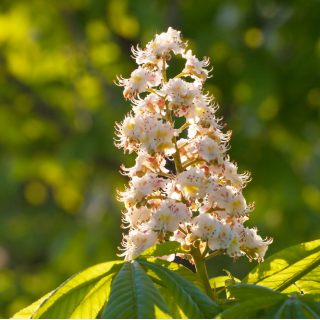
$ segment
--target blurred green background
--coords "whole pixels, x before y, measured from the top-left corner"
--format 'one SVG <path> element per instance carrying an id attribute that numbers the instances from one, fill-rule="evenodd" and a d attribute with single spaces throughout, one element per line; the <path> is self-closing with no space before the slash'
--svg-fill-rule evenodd
<path id="1" fill-rule="evenodd" d="M 0 262 L 0 317 L 9 317 L 56 287 L 76 272 L 97 263 L 116 259 L 117 247 L 121 239 L 121 204 L 115 201 L 115 188 L 123 189 L 126 179 L 118 173 L 120 164 L 131 166 L 134 162 L 134 155 L 127 155 L 113 146 L 114 122 L 121 121 L 130 108 L 130 103 L 123 100 L 122 89 L 112 84 L 118 73 L 126 77 L 137 67 L 130 57 L 130 46 L 139 43 L 142 47 L 158 33 L 164 32 L 170 26 L 182 31 L 185 39 L 189 39 L 189 47 L 198 57 L 209 56 L 214 67 L 213 77 L 207 81 L 206 88 L 213 93 L 221 107 L 217 114 L 226 120 L 228 129 L 233 131 L 230 156 L 238 162 L 240 171 L 250 170 L 254 179 L 243 192 L 248 201 L 256 201 L 256 209 L 251 215 L 248 226 L 258 226 L 260 235 L 275 237 L 267 256 L 288 246 L 319 238 L 320 208 L 320 30 L 319 25 L 320 1 L 282 1 L 226 0 L 222 1 L 94 0 L 43 1 L 39 0 L 0 0 Z M 209 263 L 209 276 L 222 275 L 224 267 L 240 278 L 258 263 L 242 258 L 235 263 L 228 257 L 218 257 Z M 170 60 L 170 74 L 178 73 L 183 66 L 182 58 Z"/>

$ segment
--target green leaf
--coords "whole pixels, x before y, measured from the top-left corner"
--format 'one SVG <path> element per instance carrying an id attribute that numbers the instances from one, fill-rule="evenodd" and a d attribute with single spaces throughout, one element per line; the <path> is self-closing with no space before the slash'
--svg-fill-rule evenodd
<path id="1" fill-rule="evenodd" d="M 205 287 L 201 278 L 190 270 L 184 266 L 173 262 L 169 262 L 165 260 L 161 259 L 152 258 L 148 258 L 147 261 L 158 264 L 169 269 L 170 270 L 181 276 L 198 287 L 201 291 L 205 293 L 206 291 Z M 145 267 L 148 275 L 160 280 L 161 280 L 159 276 L 150 269 L 149 269 Z"/>
<path id="2" fill-rule="evenodd" d="M 169 309 L 173 319 L 186 319 L 188 318 L 179 307 L 177 304 L 175 299 L 170 291 L 166 288 L 160 285 L 156 284 L 155 284 L 157 288 L 161 294 L 167 305 Z"/>
<path id="3" fill-rule="evenodd" d="M 320 271 L 319 267 L 320 263 L 320 240 L 310 242 L 305 243 L 288 248 L 279 252 L 265 260 L 265 261 L 251 271 L 242 281 L 242 283 L 256 284 L 277 290 L 282 291 L 296 283 L 301 290 L 305 290 L 309 294 L 308 290 L 314 294 L 319 293 L 319 277 Z"/>
<path id="4" fill-rule="evenodd" d="M 99 297 L 97 291 L 102 290 L 106 290 L 108 293 L 108 280 L 115 276 L 125 262 L 123 261 L 114 261 L 97 265 L 87 269 L 73 276 L 50 294 L 40 305 L 38 309 L 36 309 L 31 318 L 37 319 L 42 318 L 70 318 L 75 311 L 75 316 L 79 316 L 83 313 L 84 317 L 90 313 L 93 316 L 98 314 L 98 308 L 103 306 L 104 300 L 99 305 L 98 301 Z M 107 294 L 104 294 L 103 298 L 107 300 Z M 88 308 L 92 311 L 86 311 L 82 308 Z M 100 288 L 104 283 L 107 287 Z M 92 303 L 96 305 L 91 305 Z"/>
<path id="5" fill-rule="evenodd" d="M 319 266 L 313 270 L 300 279 L 296 281 L 296 284 L 299 288 L 305 294 L 309 294 L 314 296 L 314 299 L 320 299 L 320 266 Z"/>
<path id="6" fill-rule="evenodd" d="M 210 279 L 209 281 L 211 286 L 211 288 L 216 288 L 225 287 L 226 285 L 225 281 L 228 280 L 230 280 L 230 277 L 228 276 L 218 276 L 220 277 L 215 277 Z M 234 277 L 232 278 L 237 282 L 241 282 L 240 280 Z"/>
<path id="7" fill-rule="evenodd" d="M 177 304 L 184 314 L 189 318 L 211 318 L 220 312 L 219 306 L 215 303 L 205 294 L 201 291 L 194 285 L 179 275 L 172 271 L 166 268 L 154 263 L 149 262 L 145 260 L 139 260 L 140 265 L 144 265 L 150 269 L 160 278 L 162 282 L 165 286 L 171 293 L 175 300 Z"/>
<path id="8" fill-rule="evenodd" d="M 320 302 L 320 294 L 305 294 L 304 297 L 310 299 L 314 300 L 315 301 Z"/>
<path id="9" fill-rule="evenodd" d="M 260 317 L 277 319 L 282 318 L 288 319 L 289 318 L 320 318 L 320 303 L 300 296 L 294 295 L 288 298 L 286 295 L 268 288 L 255 285 L 245 284 L 239 284 L 237 285 L 232 285 L 227 288 L 232 298 L 238 300 L 237 304 L 218 315 L 218 318 L 247 318 L 252 317 L 256 318 Z"/>
<path id="10" fill-rule="evenodd" d="M 272 290 L 268 288 L 262 286 L 246 284 L 239 284 L 235 285 L 230 285 L 227 289 L 230 293 L 231 298 L 237 299 L 238 300 L 242 302 L 253 299 L 253 298 L 258 297 L 278 297 L 280 301 L 282 299 L 286 299 L 286 296 L 278 292 Z"/>
<path id="11" fill-rule="evenodd" d="M 154 257 L 158 257 L 166 255 L 168 255 L 176 253 L 189 253 L 189 251 L 185 250 L 178 241 L 167 241 L 167 242 L 161 243 L 152 247 L 148 249 L 139 256 L 140 257 L 150 257 L 150 256 Z"/>
<path id="12" fill-rule="evenodd" d="M 297 299 L 293 300 L 291 300 L 291 304 L 292 318 L 300 319 L 319 318 L 319 317 L 315 312 L 314 314 L 313 310 Z"/>
<path id="13" fill-rule="evenodd" d="M 15 314 L 12 318 L 13 319 L 29 319 L 30 317 L 43 301 L 50 296 L 51 292 L 50 292 L 29 306 L 21 310 Z"/>
<path id="14" fill-rule="evenodd" d="M 319 318 L 320 311 L 319 307 L 319 303 L 311 300 L 305 299 L 301 297 L 294 296 L 291 297 L 274 305 L 274 306 L 270 308 L 263 314 L 263 318 L 285 319 L 294 318 L 298 319 L 307 318 L 305 319 L 314 318 Z"/>
<path id="15" fill-rule="evenodd" d="M 271 307 L 280 301 L 284 301 L 286 298 L 286 296 L 278 292 L 276 292 L 267 288 L 253 285 L 243 284 L 239 284 L 235 285 L 230 285 L 227 289 L 231 297 L 241 302 L 224 311 L 216 317 L 220 319 L 231 318 L 248 318 L 253 315 L 259 310 Z"/>
<path id="16" fill-rule="evenodd" d="M 255 317 L 256 312 L 262 309 L 267 308 L 272 306 L 279 301 L 279 297 L 256 297 L 252 299 L 245 302 L 236 304 L 230 308 L 224 311 L 217 316 L 217 319 L 223 319 L 238 318 L 244 319 L 248 318 Z"/>
<path id="17" fill-rule="evenodd" d="M 299 299 L 302 302 L 309 308 L 313 311 L 312 312 L 318 315 L 318 318 L 320 318 L 320 302 L 312 300 L 309 299 L 304 296 L 300 296 Z"/>
<path id="18" fill-rule="evenodd" d="M 108 319 L 133 318 L 171 318 L 169 309 L 168 308 L 160 293 L 151 280 L 136 261 L 126 262 L 116 277 L 112 286 L 110 296 L 102 318 Z"/>
<path id="19" fill-rule="evenodd" d="M 72 319 L 94 319 L 98 314 L 108 299 L 110 293 L 112 281 L 117 273 L 113 273 L 101 279 L 90 291 L 86 296 L 80 303 L 73 312 L 69 318 Z"/>

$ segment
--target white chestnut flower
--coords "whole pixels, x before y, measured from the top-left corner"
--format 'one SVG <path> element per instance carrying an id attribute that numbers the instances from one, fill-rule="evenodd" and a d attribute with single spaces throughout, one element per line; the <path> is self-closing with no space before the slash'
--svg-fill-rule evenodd
<path id="1" fill-rule="evenodd" d="M 160 169 L 160 171 L 166 173 L 170 171 L 165 168 L 166 162 L 166 161 L 164 157 L 158 154 L 157 154 L 153 157 L 146 153 L 140 152 L 142 153 L 139 153 L 136 159 L 136 163 L 134 167 L 130 168 L 126 168 L 122 164 L 121 169 L 128 173 L 124 173 L 124 175 L 128 175 L 130 177 L 136 176 L 141 177 L 147 173 L 149 171 L 154 172 L 158 172 Z"/>
<path id="2" fill-rule="evenodd" d="M 191 216 L 191 212 L 189 208 L 185 204 L 176 202 L 170 199 L 163 202 L 160 208 L 153 213 L 150 220 L 149 224 L 152 230 L 164 233 L 168 231 L 172 232 L 176 231 L 179 227 L 179 223 L 189 220 Z"/>
<path id="3" fill-rule="evenodd" d="M 218 237 L 222 224 L 219 220 L 218 220 L 212 215 L 208 213 L 204 213 L 193 219 L 191 223 L 192 224 L 191 231 L 200 238 L 212 239 Z"/>
<path id="4" fill-rule="evenodd" d="M 134 117 L 128 115 L 121 124 L 116 123 L 118 132 L 116 133 L 119 138 L 116 144 L 117 147 L 123 147 L 124 151 L 129 150 L 130 152 L 140 149 L 146 153 L 152 154 L 156 152 L 169 155 L 175 152 L 175 147 L 172 141 L 173 136 L 178 135 L 179 130 L 173 128 L 169 122 L 164 122 L 149 114 L 138 114 Z"/>
<path id="5" fill-rule="evenodd" d="M 141 114 L 148 113 L 152 114 L 157 118 L 162 118 L 162 114 L 161 113 L 165 106 L 165 100 L 155 94 L 149 94 L 143 99 L 140 98 L 136 99 L 132 99 L 133 107 L 133 111 L 137 114 Z"/>
<path id="6" fill-rule="evenodd" d="M 217 165 L 218 164 L 222 164 L 223 162 L 223 154 L 225 154 L 227 150 L 227 148 L 222 144 L 218 145 L 218 143 L 209 137 L 205 136 L 200 138 L 195 141 L 195 144 L 197 147 L 199 155 L 205 160 L 208 161 L 216 160 Z"/>
<path id="7" fill-rule="evenodd" d="M 205 176 L 203 171 L 199 170 L 192 166 L 190 169 L 179 174 L 176 179 L 176 186 L 187 199 L 193 198 L 193 199 L 197 198 L 201 198 L 205 197 L 207 189 L 210 183 Z"/>
<path id="8" fill-rule="evenodd" d="M 121 245 L 123 246 L 125 252 L 118 256 L 125 256 L 125 260 L 130 260 L 138 255 L 142 253 L 149 248 L 157 244 L 158 242 L 157 238 L 157 234 L 151 230 L 141 229 L 134 229 L 129 231 L 129 235 L 124 235 Z"/>
<path id="9" fill-rule="evenodd" d="M 160 69 L 163 68 L 163 64 L 162 57 L 171 57 L 164 55 L 172 51 L 176 54 L 181 54 L 184 52 L 187 45 L 182 42 L 180 34 L 181 32 L 169 27 L 167 32 L 161 33 L 160 35 L 156 34 L 155 39 L 150 41 L 146 46 L 146 50 L 142 50 L 138 45 L 136 50 L 133 46 L 132 51 L 137 64 L 143 64 L 147 67 L 152 68 L 152 69 L 156 67 Z"/>
<path id="10" fill-rule="evenodd" d="M 273 239 L 271 238 L 263 240 L 257 233 L 257 229 L 256 228 L 248 229 L 250 228 L 245 228 L 244 237 L 243 235 L 242 244 L 247 248 L 252 249 L 252 250 L 255 254 L 255 255 L 254 259 L 261 260 L 263 261 L 264 257 L 269 245 L 273 242 Z"/>
<path id="11" fill-rule="evenodd" d="M 186 45 L 186 44 L 182 42 L 181 37 L 181 31 L 178 31 L 174 29 L 171 27 L 169 27 L 166 33 L 164 33 L 160 34 L 160 38 L 164 40 L 168 45 L 169 49 L 173 51 L 176 54 L 181 54 L 185 51 Z"/>
<path id="12" fill-rule="evenodd" d="M 131 73 L 131 77 L 129 79 L 125 79 L 121 77 L 117 77 L 119 86 L 125 86 L 124 93 L 124 97 L 130 100 L 140 93 L 145 91 L 149 87 L 157 86 L 161 83 L 162 76 L 160 72 L 154 72 L 146 69 L 139 67 Z"/>
<path id="13" fill-rule="evenodd" d="M 133 208 L 129 208 L 124 215 L 124 222 L 129 223 L 129 224 L 131 227 L 135 227 L 140 224 L 150 219 L 151 214 L 151 210 L 150 210 L 144 206 L 142 206 L 139 208 L 138 209 L 135 205 Z"/>
<path id="14" fill-rule="evenodd" d="M 250 174 L 247 170 L 244 174 L 237 174 L 237 165 L 229 161 L 229 156 L 224 162 L 222 165 L 222 173 L 232 186 L 237 189 L 241 189 L 244 186 L 249 182 L 251 181 L 250 178 Z"/>
<path id="15" fill-rule="evenodd" d="M 186 240 L 186 236 L 187 230 L 182 225 L 182 229 L 186 231 L 185 232 L 184 234 L 181 230 L 176 230 L 173 235 L 173 236 L 170 237 L 170 241 L 176 241 L 180 243 L 182 247 L 186 246 L 187 245 Z"/>
<path id="16" fill-rule="evenodd" d="M 174 116 L 180 116 L 188 114 L 189 110 L 193 103 L 195 97 L 199 92 L 198 88 L 191 83 L 185 81 L 180 78 L 175 79 L 170 79 L 169 82 L 164 85 L 162 89 L 158 91 L 161 95 L 166 95 L 169 102 L 169 108 L 174 111 Z"/>
<path id="17" fill-rule="evenodd" d="M 145 122 L 141 128 L 141 133 L 139 141 L 141 142 L 141 149 L 148 153 L 153 154 L 151 153 L 157 152 L 163 154 L 170 155 L 175 152 L 175 147 L 172 141 L 173 136 L 178 134 L 179 130 L 173 128 L 171 124 L 168 122 L 163 123 L 163 122 L 152 117 L 147 117 L 149 118 L 145 118 Z"/>
<path id="18" fill-rule="evenodd" d="M 208 243 L 209 247 L 211 250 L 228 249 L 232 243 L 235 239 L 236 233 L 229 224 L 225 223 L 221 223 L 221 227 L 219 231 L 219 233 L 216 237 L 209 239 Z"/>
<path id="19" fill-rule="evenodd" d="M 141 178 L 134 176 L 129 183 L 130 188 L 126 188 L 126 190 L 122 192 L 117 190 L 119 196 L 117 199 L 122 202 L 124 202 L 127 208 L 131 208 L 135 204 L 146 198 L 147 196 L 156 191 L 164 185 L 164 180 L 158 177 L 156 173 L 152 173 L 148 172 Z"/>
<path id="20" fill-rule="evenodd" d="M 208 66 L 209 64 L 209 59 L 205 57 L 203 61 L 199 61 L 197 57 L 194 55 L 192 55 L 192 51 L 188 49 L 187 53 L 182 55 L 182 57 L 186 59 L 186 65 L 184 70 L 182 71 L 185 73 L 190 73 L 201 79 L 204 82 L 208 77 L 209 70 L 203 69 L 203 68 Z"/>
<path id="21" fill-rule="evenodd" d="M 212 201 L 217 203 L 218 207 L 224 208 L 227 213 L 231 216 L 235 216 L 239 217 L 245 213 L 250 212 L 254 209 L 254 205 L 249 204 L 249 206 L 246 205 L 246 201 L 241 192 L 237 191 L 233 187 L 224 185 L 223 187 L 219 186 L 215 189 L 209 194 L 208 201 Z"/>
<path id="22" fill-rule="evenodd" d="M 115 140 L 115 145 L 119 148 L 123 147 L 125 153 L 128 149 L 130 154 L 134 151 L 137 151 L 138 146 L 139 147 L 141 135 L 141 126 L 143 126 L 145 121 L 142 115 L 137 115 L 133 118 L 132 114 L 128 114 L 122 122 L 116 124 L 116 128 L 117 132 L 115 132 L 119 139 Z"/>
<path id="23" fill-rule="evenodd" d="M 255 229 L 244 228 L 243 224 L 250 218 L 247 213 L 253 210 L 254 204 L 247 204 L 242 191 L 249 181 L 250 173 L 238 174 L 237 164 L 231 160 L 227 154 L 232 131 L 224 133 L 222 119 L 215 116 L 218 108 L 213 95 L 203 93 L 203 83 L 208 77 L 209 72 L 206 68 L 210 59 L 199 60 L 190 50 L 185 53 L 187 43 L 182 43 L 180 31 L 170 28 L 165 32 L 158 34 L 142 49 L 138 46 L 132 49 L 134 58 L 139 66 L 132 73 L 129 79 L 118 78 L 118 85 L 124 86 L 124 97 L 131 100 L 133 111 L 116 127 L 118 139 L 114 142 L 116 146 L 137 154 L 135 165 L 131 168 L 122 167 L 124 175 L 130 177 L 129 186 L 122 192 L 118 191 L 118 200 L 124 202 L 126 209 L 123 216 L 124 228 L 130 228 L 129 234 L 123 237 L 124 255 L 129 260 L 160 241 L 178 241 L 186 250 L 195 245 L 201 254 L 210 250 L 219 250 L 235 259 L 244 254 L 251 259 L 262 260 L 272 239 L 262 240 Z M 186 60 L 184 69 L 173 79 L 163 79 L 172 54 L 180 54 Z M 178 137 L 186 128 L 187 138 Z M 187 122 L 183 123 L 174 117 L 184 117 Z M 190 254 L 182 253 L 182 257 L 192 259 Z M 170 260 L 174 255 L 161 257 Z M 142 98 L 139 94 L 148 91 Z"/>

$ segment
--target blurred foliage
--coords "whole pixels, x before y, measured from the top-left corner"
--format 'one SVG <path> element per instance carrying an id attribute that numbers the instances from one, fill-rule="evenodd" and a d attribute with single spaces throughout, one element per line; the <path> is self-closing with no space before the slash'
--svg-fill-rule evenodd
<path id="1" fill-rule="evenodd" d="M 130 46 L 139 43 L 142 47 L 157 33 L 165 32 L 169 25 L 181 31 L 189 41 L 189 46 L 198 57 L 209 56 L 214 67 L 214 77 L 208 80 L 205 88 L 213 92 L 222 109 L 217 112 L 228 122 L 228 129 L 233 130 L 231 158 L 237 160 L 240 170 L 252 171 L 253 180 L 244 191 L 247 201 L 256 201 L 256 210 L 252 213 L 248 225 L 259 227 L 261 235 L 275 237 L 267 256 L 290 245 L 319 238 L 320 208 L 320 39 L 319 25 L 320 1 L 235 0 L 203 2 L 191 0 L 176 1 L 118 0 L 55 0 L 43 1 L 1 0 L 0 5 L 0 292 L 0 317 L 9 317 L 56 287 L 74 273 L 99 262 L 116 259 L 117 247 L 121 239 L 121 205 L 115 201 L 115 188 L 122 189 L 127 180 L 118 173 L 120 164 L 131 166 L 134 162 L 134 155 L 126 155 L 112 145 L 114 121 L 121 121 L 131 104 L 123 99 L 121 89 L 112 83 L 118 73 L 127 78 L 136 66 L 130 55 Z M 240 279 L 255 266 L 243 258 L 233 264 L 230 258 L 218 257 L 208 265 L 210 277 L 221 275 L 223 267 L 229 270 Z M 184 66 L 182 60 L 176 59 L 177 66 L 172 68 L 172 75 Z"/>

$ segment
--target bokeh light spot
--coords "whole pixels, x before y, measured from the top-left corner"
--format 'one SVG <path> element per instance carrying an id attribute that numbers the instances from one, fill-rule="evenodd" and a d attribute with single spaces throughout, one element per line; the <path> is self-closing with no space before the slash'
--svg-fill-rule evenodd
<path id="1" fill-rule="evenodd" d="M 43 125 L 41 122 L 34 119 L 28 119 L 22 126 L 22 131 L 25 136 L 30 139 L 36 139 L 40 137 L 43 132 Z"/>
<path id="2" fill-rule="evenodd" d="M 9 256 L 7 251 L 4 247 L 0 247 L 0 269 L 2 269 L 8 266 L 9 260 Z"/>
<path id="3" fill-rule="evenodd" d="M 42 205 L 45 201 L 47 197 L 47 191 L 45 186 L 41 183 L 37 181 L 30 181 L 26 186 L 24 190 L 24 195 L 27 201 L 31 204 L 37 206 Z"/>
<path id="4" fill-rule="evenodd" d="M 315 210 L 320 210 L 320 190 L 316 187 L 312 185 L 307 185 L 309 186 L 305 186 L 302 190 L 302 197 L 306 204 L 311 208 Z"/>
<path id="5" fill-rule="evenodd" d="M 242 58 L 238 56 L 234 57 L 233 57 L 228 60 L 227 65 L 230 72 L 237 75 L 242 73 L 244 69 L 244 62 Z"/>
<path id="6" fill-rule="evenodd" d="M 108 13 L 109 21 L 113 30 L 122 37 L 130 39 L 136 38 L 139 34 L 140 28 L 139 22 L 137 18 L 126 13 L 128 5 L 128 0 L 113 0 L 109 2 Z"/>
<path id="7" fill-rule="evenodd" d="M 230 51 L 228 46 L 224 43 L 222 42 L 219 42 L 212 44 L 210 48 L 210 58 L 215 62 L 221 62 L 225 60 L 228 56 Z"/>
<path id="8" fill-rule="evenodd" d="M 276 98 L 271 96 L 269 97 L 267 97 L 261 104 L 258 110 L 258 115 L 261 120 L 263 120 L 267 121 L 272 119 L 277 115 L 279 108 L 279 104 Z"/>
<path id="9" fill-rule="evenodd" d="M 319 39 L 316 44 L 316 53 L 320 59 L 320 39 Z"/>
<path id="10" fill-rule="evenodd" d="M 76 212 L 77 208 L 78 209 L 82 202 L 82 197 L 80 192 L 73 186 L 69 184 L 70 185 L 65 185 L 57 188 L 56 192 L 55 193 L 55 199 L 58 205 L 63 208 L 67 212 L 72 214 Z"/>
<path id="11" fill-rule="evenodd" d="M 257 48 L 261 46 L 263 42 L 264 38 L 262 31 L 258 28 L 251 28 L 247 30 L 244 35 L 244 39 L 247 46 L 251 48 Z"/>
<path id="12" fill-rule="evenodd" d="M 265 222 L 267 226 L 271 228 L 275 228 L 279 226 L 281 223 L 283 219 L 283 213 L 280 209 L 276 208 L 270 208 L 265 214 Z"/>
<path id="13" fill-rule="evenodd" d="M 99 67 L 103 67 L 105 64 L 117 61 L 120 55 L 121 50 L 117 44 L 110 42 L 111 43 L 101 44 L 93 47 L 90 51 L 90 56 L 94 64 L 98 66 Z"/>
<path id="14" fill-rule="evenodd" d="M 43 163 L 40 167 L 39 171 L 39 175 L 48 183 L 49 183 L 54 186 L 59 185 L 64 181 L 64 175 L 62 167 L 58 163 L 53 160 L 47 160 L 43 162 Z"/>
<path id="15" fill-rule="evenodd" d="M 92 40 L 100 41 L 104 40 L 109 37 L 110 32 L 108 28 L 102 21 L 98 20 L 92 20 L 87 23 L 85 27 L 85 31 L 88 37 Z"/>
<path id="16" fill-rule="evenodd" d="M 250 100 L 252 96 L 252 90 L 250 86 L 250 85 L 245 82 L 240 82 L 234 87 L 233 92 L 235 99 L 239 102 L 246 102 Z"/>
<path id="17" fill-rule="evenodd" d="M 320 88 L 313 88 L 308 92 L 307 99 L 308 103 L 312 106 L 320 106 Z"/>
<path id="18" fill-rule="evenodd" d="M 221 89 L 217 86 L 213 85 L 206 85 L 205 88 L 205 90 L 207 90 L 211 93 L 209 94 L 213 94 L 214 97 L 217 102 L 221 101 L 222 97 L 222 93 Z"/>

